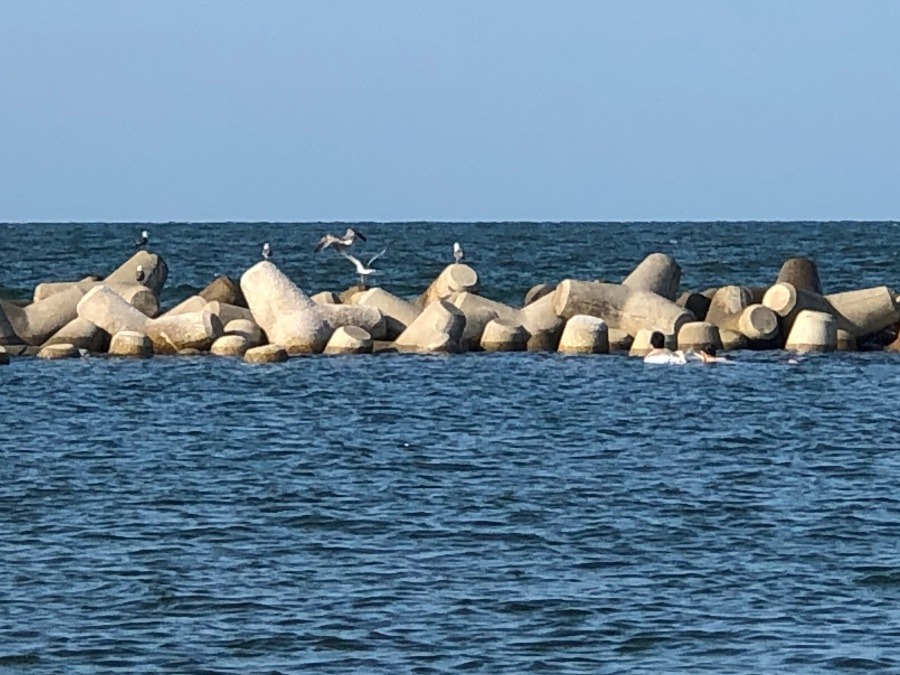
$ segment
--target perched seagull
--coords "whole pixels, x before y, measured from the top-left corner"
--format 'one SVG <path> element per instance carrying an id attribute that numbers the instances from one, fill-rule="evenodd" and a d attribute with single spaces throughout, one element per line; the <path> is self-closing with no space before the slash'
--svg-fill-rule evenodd
<path id="1" fill-rule="evenodd" d="M 136 268 L 136 272 L 135 276 L 137 283 L 143 283 L 146 278 L 146 274 L 142 266 L 143 265 L 138 264 Z"/>
<path id="2" fill-rule="evenodd" d="M 453 253 L 454 259 L 457 264 L 461 263 L 464 257 L 464 253 L 462 248 L 458 242 L 454 242 L 453 247 Z"/>
<path id="3" fill-rule="evenodd" d="M 141 248 L 147 246 L 149 239 L 149 234 L 147 230 L 143 230 L 139 238 L 135 243 L 135 248 Z"/>
<path id="4" fill-rule="evenodd" d="M 360 282 L 361 286 L 366 287 L 366 280 L 370 274 L 377 273 L 377 270 L 371 268 L 372 263 L 386 252 L 386 249 L 383 250 L 368 260 L 368 261 L 365 265 L 357 258 L 347 253 L 343 249 L 339 249 L 339 253 L 353 263 L 360 278 Z"/>
<path id="5" fill-rule="evenodd" d="M 367 241 L 366 237 L 360 232 L 358 232 L 349 227 L 341 238 L 331 234 L 327 234 L 321 238 L 314 249 L 314 252 L 318 252 L 330 246 L 339 252 L 348 247 L 352 246 L 358 238 L 363 241 Z"/>
<path id="6" fill-rule="evenodd" d="M 262 256 L 264 260 L 269 260 L 272 256 L 272 250 L 269 242 L 265 242 L 262 249 Z"/>

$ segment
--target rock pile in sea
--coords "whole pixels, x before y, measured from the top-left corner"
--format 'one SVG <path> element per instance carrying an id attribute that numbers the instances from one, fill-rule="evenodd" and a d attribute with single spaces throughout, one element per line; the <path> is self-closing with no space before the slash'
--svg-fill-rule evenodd
<path id="1" fill-rule="evenodd" d="M 680 290 L 681 270 L 674 258 L 657 252 L 648 256 L 620 283 L 565 278 L 557 284 L 539 283 L 524 293 L 522 307 L 513 307 L 481 296 L 477 271 L 461 261 L 447 266 L 417 298 L 401 298 L 382 288 L 360 288 L 307 295 L 270 260 L 261 261 L 244 272 L 239 281 L 218 276 L 205 289 L 162 312 L 158 298 L 169 272 L 161 256 L 141 250 L 106 277 L 39 283 L 29 304 L 0 301 L 0 365 L 8 363 L 10 355 L 35 355 L 54 360 L 93 354 L 130 358 L 207 354 L 263 362 L 279 361 L 296 354 L 354 354 L 378 352 L 453 353 L 473 351 L 557 351 L 568 354 L 647 353 L 651 331 L 661 331 L 672 348 L 697 349 L 710 343 L 719 349 L 787 349 L 800 352 L 900 349 L 900 309 L 896 292 L 884 286 L 824 294 L 815 263 L 805 258 L 788 259 L 768 286 L 725 285 L 703 290 Z"/>

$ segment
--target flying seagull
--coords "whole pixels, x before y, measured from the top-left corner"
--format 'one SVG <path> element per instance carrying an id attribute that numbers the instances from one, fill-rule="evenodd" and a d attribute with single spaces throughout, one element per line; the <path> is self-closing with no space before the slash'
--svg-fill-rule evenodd
<path id="1" fill-rule="evenodd" d="M 264 260 L 269 260 L 272 256 L 272 250 L 269 242 L 265 242 L 262 248 L 262 256 Z"/>
<path id="2" fill-rule="evenodd" d="M 341 238 L 331 234 L 327 234 L 321 238 L 314 249 L 314 252 L 318 252 L 330 246 L 339 252 L 348 247 L 352 246 L 358 238 L 363 241 L 367 241 L 366 237 L 360 232 L 358 232 L 349 227 Z"/>
<path id="3" fill-rule="evenodd" d="M 457 264 L 461 263 L 464 257 L 464 253 L 462 248 L 458 242 L 454 242 L 453 247 L 453 253 L 454 259 Z"/>
<path id="4" fill-rule="evenodd" d="M 386 249 L 383 250 L 368 260 L 368 261 L 365 265 L 357 258 L 347 253 L 343 249 L 339 249 L 339 253 L 353 263 L 360 278 L 360 284 L 364 289 L 366 286 L 366 279 L 372 274 L 378 271 L 372 268 L 371 267 L 372 263 L 386 252 Z"/>
<path id="5" fill-rule="evenodd" d="M 135 243 L 135 248 L 141 248 L 147 246 L 149 239 L 149 234 L 147 230 L 143 230 L 139 238 Z"/>
<path id="6" fill-rule="evenodd" d="M 138 264 L 136 268 L 135 278 L 138 283 L 143 283 L 146 278 L 146 274 L 144 270 L 142 265 Z"/>

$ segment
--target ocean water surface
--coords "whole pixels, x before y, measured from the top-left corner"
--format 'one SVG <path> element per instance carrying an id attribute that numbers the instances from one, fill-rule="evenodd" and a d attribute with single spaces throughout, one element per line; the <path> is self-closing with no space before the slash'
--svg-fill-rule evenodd
<path id="1" fill-rule="evenodd" d="M 793 365 L 782 352 L 736 352 L 733 365 L 653 367 L 619 356 L 567 357 L 549 354 L 425 356 L 303 357 L 270 367 L 206 357 L 118 361 L 96 358 L 52 363 L 20 358 L 0 370 L 0 673 L 457 673 L 617 673 L 900 672 L 900 414 L 900 356 L 883 352 L 810 356 Z M 399 295 L 416 295 L 451 258 L 452 241 L 461 241 L 489 297 L 515 304 L 532 284 L 570 277 L 620 280 L 647 252 L 667 251 L 682 264 L 684 288 L 771 283 L 785 257 L 808 254 L 817 261 L 827 293 L 878 284 L 900 287 L 897 227 L 890 223 L 788 223 L 509 224 L 360 224 L 371 254 L 386 246 L 379 283 Z M 151 224 L 151 243 L 171 268 L 163 304 L 171 304 L 201 288 L 217 273 L 239 276 L 269 240 L 281 267 L 307 291 L 340 290 L 355 281 L 347 260 L 310 251 L 318 237 L 345 224 Z M 25 299 L 38 282 L 107 273 L 129 254 L 140 225 L 0 225 L 0 295 Z"/>

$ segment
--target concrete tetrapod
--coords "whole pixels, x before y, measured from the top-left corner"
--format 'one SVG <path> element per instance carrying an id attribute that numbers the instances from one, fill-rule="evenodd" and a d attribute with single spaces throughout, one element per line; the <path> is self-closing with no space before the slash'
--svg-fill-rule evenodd
<path id="1" fill-rule="evenodd" d="M 463 334 L 466 320 L 464 314 L 452 304 L 444 300 L 439 300 L 428 305 L 410 326 L 395 340 L 394 345 L 398 351 L 426 352 L 451 352 L 459 350 L 459 342 Z"/>
<path id="2" fill-rule="evenodd" d="M 786 349 L 799 352 L 827 352 L 837 350 L 837 322 L 834 316 L 830 313 L 807 310 L 801 310 L 796 317 L 786 343 Z"/>
<path id="3" fill-rule="evenodd" d="M 552 294 L 556 287 L 554 284 L 540 283 L 530 288 L 525 294 L 523 302 L 523 307 L 527 306 L 547 295 Z"/>
<path id="4" fill-rule="evenodd" d="M 619 329 L 608 329 L 609 348 L 610 352 L 629 352 L 634 342 L 634 337 Z M 649 332 L 647 338 L 649 341 Z"/>
<path id="5" fill-rule="evenodd" d="M 239 335 L 244 337 L 251 348 L 263 344 L 264 340 L 261 329 L 253 322 L 243 319 L 235 319 L 224 325 L 224 335 Z"/>
<path id="6" fill-rule="evenodd" d="M 194 295 L 187 298 L 183 301 L 165 312 L 162 316 L 172 316 L 190 312 L 199 311 L 205 308 L 208 302 L 201 295 Z"/>
<path id="7" fill-rule="evenodd" d="M 311 296 L 311 300 L 318 305 L 335 304 L 342 304 L 339 295 L 332 291 L 322 291 Z"/>
<path id="8" fill-rule="evenodd" d="M 566 319 L 580 313 L 603 318 L 611 328 L 619 328 L 636 337 L 640 329 L 657 330 L 674 337 L 683 324 L 695 320 L 693 315 L 669 300 L 649 291 L 634 291 L 624 286 L 597 282 L 587 282 L 568 279 L 560 283 L 553 295 L 553 307 L 557 315 Z"/>
<path id="9" fill-rule="evenodd" d="M 218 317 L 224 325 L 238 319 L 253 320 L 253 315 L 247 308 L 218 301 L 210 301 L 203 307 Z"/>
<path id="10" fill-rule="evenodd" d="M 386 324 L 384 316 L 380 310 L 374 306 L 353 304 L 349 305 L 327 305 L 319 306 L 316 311 L 319 316 L 323 317 L 332 331 L 340 327 L 355 326 L 365 329 L 373 339 L 382 340 L 386 337 Z"/>
<path id="11" fill-rule="evenodd" d="M 775 284 L 769 288 L 763 299 L 763 304 L 776 312 L 782 319 L 783 328 L 786 334 L 790 334 L 793 324 L 800 312 L 807 310 L 830 314 L 835 318 L 837 327 L 856 335 L 856 328 L 847 319 L 840 315 L 826 298 L 813 292 L 798 289 L 791 284 L 782 282 Z"/>
<path id="12" fill-rule="evenodd" d="M 705 321 L 711 302 L 711 297 L 692 291 L 686 291 L 676 300 L 676 304 L 691 312 L 698 321 Z"/>
<path id="13" fill-rule="evenodd" d="M 183 349 L 193 349 L 201 351 L 208 351 L 215 340 L 223 334 L 223 327 L 219 318 L 206 310 L 170 316 L 164 316 L 157 319 L 147 321 L 144 328 L 144 332 L 153 343 L 155 354 L 176 354 Z"/>
<path id="14" fill-rule="evenodd" d="M 825 299 L 834 309 L 836 313 L 848 321 L 854 329 L 850 331 L 855 337 L 863 337 L 897 324 L 900 319 L 900 311 L 894 298 L 894 294 L 886 285 L 872 288 L 861 289 L 826 295 Z"/>
<path id="15" fill-rule="evenodd" d="M 124 263 L 105 278 L 103 283 L 112 284 L 120 283 L 131 284 L 136 283 L 137 273 L 137 267 L 141 265 L 146 278 L 141 283 L 152 291 L 158 298 L 165 283 L 168 273 L 168 269 L 164 260 L 159 255 L 145 251 L 138 251 Z"/>
<path id="16" fill-rule="evenodd" d="M 718 326 L 708 322 L 690 322 L 682 326 L 677 338 L 677 348 L 683 350 L 689 350 L 698 351 L 706 345 L 712 344 L 717 350 L 723 349 L 722 343 Z"/>
<path id="17" fill-rule="evenodd" d="M 518 320 L 528 332 L 530 336 L 527 345 L 527 351 L 547 351 L 552 352 L 557 350 L 566 321 L 557 315 L 554 306 L 554 294 L 550 293 L 523 307 L 518 314 Z"/>
<path id="18" fill-rule="evenodd" d="M 416 303 L 419 307 L 425 308 L 436 300 L 445 298 L 453 293 L 459 293 L 468 291 L 473 292 L 478 290 L 479 284 L 478 275 L 473 268 L 463 263 L 454 263 L 446 267 L 430 285 L 426 291 L 419 297 Z"/>
<path id="19" fill-rule="evenodd" d="M 675 300 L 679 287 L 681 275 L 681 269 L 675 260 L 671 256 L 661 253 L 651 253 L 623 280 L 621 285 L 636 291 L 647 291 L 652 292 L 671 301 Z"/>
<path id="20" fill-rule="evenodd" d="M 485 326 L 480 341 L 480 346 L 485 352 L 516 351 L 526 351 L 529 336 L 528 332 L 517 322 L 498 318 L 490 320 Z"/>
<path id="21" fill-rule="evenodd" d="M 395 340 L 422 312 L 421 308 L 378 287 L 355 294 L 352 298 L 352 304 L 360 306 L 372 306 L 381 311 L 385 322 L 385 340 Z"/>
<path id="22" fill-rule="evenodd" d="M 740 332 L 740 320 L 745 309 L 753 304 L 751 291 L 746 287 L 734 285 L 729 285 L 718 288 L 712 297 L 705 317 L 705 321 L 713 324 L 722 329 Z"/>
<path id="23" fill-rule="evenodd" d="M 366 354 L 372 352 L 373 346 L 372 336 L 364 329 L 357 326 L 341 326 L 335 330 L 325 348 L 323 353 L 333 355 Z"/>
<path id="24" fill-rule="evenodd" d="M 100 283 L 99 277 L 93 276 L 88 276 L 81 280 L 69 282 L 44 282 L 36 285 L 33 294 L 33 302 L 38 302 L 58 293 L 76 287 L 81 288 L 84 294 L 94 286 Z"/>
<path id="25" fill-rule="evenodd" d="M 240 307 L 247 307 L 246 301 L 239 285 L 236 281 L 227 276 L 218 276 L 205 288 L 199 292 L 200 297 L 204 298 L 207 302 L 219 302 Z"/>
<path id="26" fill-rule="evenodd" d="M 609 352 L 609 330 L 606 322 L 597 317 L 582 315 L 575 315 L 566 322 L 559 342 L 558 351 L 567 354 L 600 354 Z"/>
<path id="27" fill-rule="evenodd" d="M 775 283 L 788 283 L 799 289 L 822 295 L 823 291 L 816 264 L 809 258 L 800 257 L 787 259 L 781 267 Z"/>
<path id="28" fill-rule="evenodd" d="M 120 331 L 111 337 L 108 353 L 112 356 L 147 358 L 153 356 L 154 352 L 153 344 L 147 336 L 142 333 L 131 331 Z"/>
<path id="29" fill-rule="evenodd" d="M 153 291 L 142 285 L 137 283 L 109 283 L 105 282 L 102 284 L 117 294 L 145 315 L 151 318 L 156 317 L 159 313 L 159 302 L 157 297 Z"/>
<path id="30" fill-rule="evenodd" d="M 71 344 L 77 348 L 82 349 L 95 353 L 101 353 L 107 351 L 110 339 L 110 335 L 87 319 L 77 317 L 58 331 L 46 341 L 44 345 L 59 344 Z"/>
<path id="31" fill-rule="evenodd" d="M 248 349 L 252 346 L 245 336 L 237 334 L 226 335 L 219 336 L 213 343 L 210 348 L 210 354 L 218 356 L 233 356 L 242 357 Z"/>
<path id="32" fill-rule="evenodd" d="M 38 358 L 50 360 L 77 358 L 81 356 L 80 351 L 74 346 L 70 344 L 56 344 L 45 346 L 41 348 L 37 355 Z"/>
<path id="33" fill-rule="evenodd" d="M 449 294 L 446 300 L 456 307 L 465 317 L 465 325 L 462 336 L 459 341 L 462 351 L 476 351 L 481 349 L 481 339 L 488 322 L 499 318 L 511 323 L 518 323 L 518 311 L 501 303 L 491 300 L 470 292 Z"/>
<path id="34" fill-rule="evenodd" d="M 241 277 L 241 287 L 255 322 L 267 335 L 270 343 L 281 345 L 290 353 L 321 353 L 334 330 L 321 312 L 322 306 L 318 306 L 308 297 L 270 261 L 261 261 L 247 270 Z"/>
<path id="35" fill-rule="evenodd" d="M 771 309 L 761 304 L 752 304 L 745 307 L 738 320 L 737 330 L 752 341 L 767 341 L 777 338 L 780 326 L 777 314 Z"/>
<path id="36" fill-rule="evenodd" d="M 149 318 L 105 285 L 101 285 L 89 290 L 77 304 L 77 317 L 88 320 L 111 335 L 115 334 L 121 331 L 132 331 L 144 333 Z"/>
<path id="37" fill-rule="evenodd" d="M 78 304 L 85 294 L 81 287 L 75 285 L 68 289 L 54 294 L 38 302 L 22 307 L 0 300 L 0 309 L 16 336 L 24 343 L 30 345 L 40 345 L 67 324 L 78 316 L 77 309 Z"/>
<path id="38" fill-rule="evenodd" d="M 257 364 L 264 363 L 280 363 L 288 360 L 288 354 L 285 349 L 277 345 L 270 344 L 248 349 L 244 355 L 245 362 Z"/>

